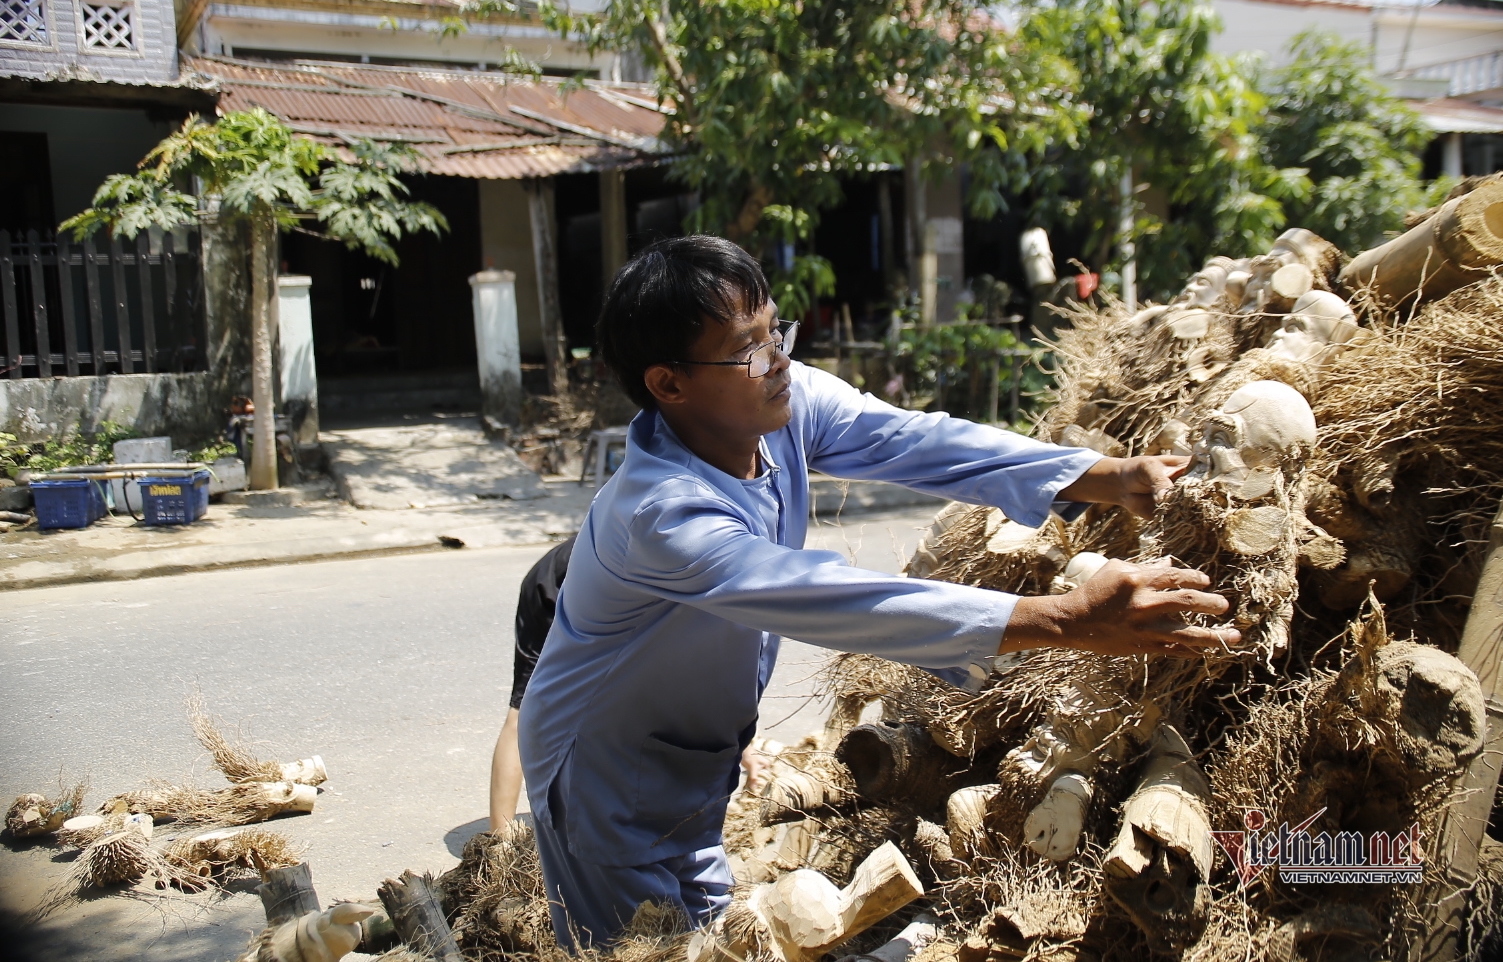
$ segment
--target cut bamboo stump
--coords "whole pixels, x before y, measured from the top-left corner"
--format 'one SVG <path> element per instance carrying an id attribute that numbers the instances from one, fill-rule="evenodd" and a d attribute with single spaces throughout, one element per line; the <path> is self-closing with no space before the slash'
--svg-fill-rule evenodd
<path id="1" fill-rule="evenodd" d="M 415 951 L 427 955 L 438 962 L 462 962 L 462 957 L 433 886 L 433 878 L 428 875 L 419 876 L 408 870 L 398 879 L 388 879 L 378 888 L 378 895 L 403 942 Z"/>
<path id="2" fill-rule="evenodd" d="M 373 912 L 369 907 L 355 903 L 340 903 L 323 912 L 316 910 L 277 926 L 258 955 L 258 962 L 335 962 L 360 947 L 363 923 Z"/>
<path id="3" fill-rule="evenodd" d="M 872 802 L 899 804 L 919 810 L 938 809 L 967 775 L 970 760 L 959 758 L 942 749 L 923 727 L 914 724 L 886 725 L 863 724 L 851 729 L 836 750 L 836 758 L 849 769 L 859 797 Z"/>
<path id="4" fill-rule="evenodd" d="M 774 882 L 756 887 L 745 906 L 770 939 L 768 947 L 781 962 L 811 962 L 923 895 L 923 887 L 904 856 L 892 842 L 886 842 L 859 865 L 845 889 L 839 889 L 822 874 L 806 868 L 787 873 Z M 711 927 L 696 934 L 688 946 L 688 962 L 734 962 L 745 959 L 751 946 L 744 944 L 749 932 L 738 938 L 729 932 L 725 922 L 732 912 L 723 913 Z"/>
<path id="5" fill-rule="evenodd" d="M 1503 182 L 1493 181 L 1442 205 L 1434 215 L 1397 238 L 1358 255 L 1340 272 L 1340 283 L 1353 295 L 1367 288 L 1382 307 L 1397 308 L 1419 301 L 1433 300 L 1483 278 L 1489 269 L 1503 262 Z"/>
<path id="6" fill-rule="evenodd" d="M 320 904 L 312 883 L 311 870 L 307 863 L 301 862 L 292 866 L 264 871 L 257 891 L 262 901 L 269 925 L 275 925 L 319 911 Z"/>
<path id="7" fill-rule="evenodd" d="M 803 819 L 813 815 L 826 813 L 848 802 L 847 793 L 842 788 L 812 774 L 789 766 L 768 786 L 761 813 L 762 825 L 774 825 Z"/>
<path id="8" fill-rule="evenodd" d="M 1180 733 L 1165 723 L 1156 732 L 1147 763 L 1131 796 L 1123 806 L 1122 826 L 1103 863 L 1106 892 L 1124 908 L 1154 946 L 1164 949 L 1194 942 L 1204 930 L 1210 902 L 1209 879 L 1214 857 L 1208 806 L 1212 790 Z"/>

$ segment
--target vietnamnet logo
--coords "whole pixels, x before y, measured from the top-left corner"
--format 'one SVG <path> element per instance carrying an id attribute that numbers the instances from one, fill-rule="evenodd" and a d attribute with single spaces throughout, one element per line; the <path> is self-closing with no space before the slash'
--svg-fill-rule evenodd
<path id="1" fill-rule="evenodd" d="M 1264 812 L 1254 809 L 1245 812 L 1243 831 L 1211 831 L 1211 835 L 1230 859 L 1244 888 L 1267 868 L 1277 867 L 1282 882 L 1318 884 L 1343 883 L 1395 884 L 1421 882 L 1424 858 L 1418 823 L 1399 833 L 1376 832 L 1366 835 L 1353 831 L 1311 834 L 1308 829 L 1328 810 L 1324 808 L 1291 828 L 1286 821 L 1275 828 L 1268 827 Z"/>

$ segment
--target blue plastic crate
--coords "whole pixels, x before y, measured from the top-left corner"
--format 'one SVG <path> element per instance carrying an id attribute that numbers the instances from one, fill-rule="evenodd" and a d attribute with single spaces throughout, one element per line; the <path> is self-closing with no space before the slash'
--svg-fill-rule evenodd
<path id="1" fill-rule="evenodd" d="M 206 469 L 175 476 L 157 476 L 143 475 L 135 479 L 142 501 L 142 523 L 148 525 L 179 525 L 191 523 L 204 515 L 208 506 L 210 474 Z"/>
<path id="2" fill-rule="evenodd" d="M 30 485 L 39 527 L 43 529 L 84 528 L 106 515 L 104 482 L 81 479 L 59 479 L 33 478 Z"/>

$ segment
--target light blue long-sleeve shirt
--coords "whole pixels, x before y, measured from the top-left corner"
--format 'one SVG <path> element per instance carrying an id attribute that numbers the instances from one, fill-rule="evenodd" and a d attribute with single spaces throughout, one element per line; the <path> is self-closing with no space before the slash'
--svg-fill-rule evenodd
<path id="1" fill-rule="evenodd" d="M 755 734 L 760 697 L 771 676 L 781 635 L 840 651 L 863 652 L 930 669 L 958 668 L 983 678 L 1017 600 L 1007 593 L 860 570 L 834 551 L 804 550 L 810 468 L 836 477 L 888 481 L 956 500 L 999 507 L 1011 518 L 1032 527 L 1043 523 L 1057 494 L 1102 457 L 1093 451 L 1053 446 L 964 420 L 894 408 L 820 370 L 792 364 L 791 422 L 761 440 L 762 475 L 752 480 L 735 479 L 689 452 L 656 412 L 643 412 L 631 423 L 625 462 L 595 498 L 580 531 L 558 600 L 556 618 L 522 703 L 519 733 L 521 757 L 535 819 L 549 819 L 548 793 L 561 776 L 568 787 L 565 831 L 574 856 L 603 865 L 643 865 L 717 844 L 741 752 Z"/>

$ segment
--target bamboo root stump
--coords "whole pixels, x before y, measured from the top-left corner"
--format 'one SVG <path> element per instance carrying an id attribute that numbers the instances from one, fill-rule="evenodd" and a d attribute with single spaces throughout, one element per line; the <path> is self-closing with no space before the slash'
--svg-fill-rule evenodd
<path id="1" fill-rule="evenodd" d="M 57 832 L 69 818 L 75 816 L 84 793 L 81 786 L 61 798 L 53 800 L 35 792 L 17 796 L 5 816 L 4 829 L 14 839 L 30 838 Z"/>
<path id="2" fill-rule="evenodd" d="M 1158 729 L 1143 772 L 1134 791 L 1123 807 L 1123 820 L 1117 839 L 1105 857 L 1104 870 L 1106 891 L 1126 911 L 1155 947 L 1168 951 L 1193 943 L 1204 932 L 1210 901 L 1208 882 L 1214 858 L 1208 808 L 1211 788 L 1180 733 L 1167 723 Z"/>
<path id="3" fill-rule="evenodd" d="M 938 927 L 934 918 L 924 913 L 916 918 L 893 939 L 869 953 L 844 957 L 840 962 L 907 962 L 938 937 Z"/>
<path id="4" fill-rule="evenodd" d="M 808 772 L 785 766 L 767 788 L 761 812 L 762 825 L 774 825 L 798 820 L 835 809 L 849 800 L 846 790 Z"/>
<path id="5" fill-rule="evenodd" d="M 378 895 L 403 942 L 416 952 L 427 955 L 438 962 L 462 962 L 462 957 L 429 875 L 419 876 L 410 871 L 404 871 L 400 879 L 386 879 L 378 889 Z"/>
<path id="6" fill-rule="evenodd" d="M 362 935 L 362 923 L 373 913 L 369 907 L 355 903 L 342 903 L 322 912 L 315 910 L 299 918 L 282 923 L 271 934 L 259 953 L 257 962 L 335 962 L 360 946 Z"/>
<path id="7" fill-rule="evenodd" d="M 324 763 L 320 755 L 313 755 L 312 757 L 289 763 L 280 763 L 281 780 L 307 786 L 318 786 L 327 780 L 327 771 Z"/>
<path id="8" fill-rule="evenodd" d="M 301 862 L 292 866 L 264 871 L 261 884 L 257 888 L 269 925 L 275 925 L 319 911 L 320 904 L 312 883 L 311 870 L 307 863 Z"/>
<path id="9" fill-rule="evenodd" d="M 970 760 L 959 758 L 942 749 L 924 728 L 915 724 L 889 725 L 862 724 L 852 729 L 841 742 L 835 756 L 850 772 L 859 796 L 870 802 L 900 804 L 920 811 L 938 809 L 967 775 Z"/>
<path id="10" fill-rule="evenodd" d="M 924 889 L 906 859 L 892 842 L 886 843 L 873 852 L 856 870 L 849 885 L 840 889 L 818 872 L 802 868 L 756 888 L 746 903 L 765 944 L 780 962 L 813 962 L 830 950 L 862 932 L 922 895 Z M 688 962 L 732 962 L 746 958 L 751 947 L 747 942 L 756 935 L 738 926 L 738 934 L 732 934 L 725 920 L 734 913 L 726 912 L 711 927 L 696 934 L 688 947 Z"/>

